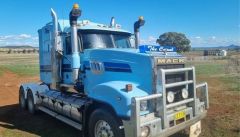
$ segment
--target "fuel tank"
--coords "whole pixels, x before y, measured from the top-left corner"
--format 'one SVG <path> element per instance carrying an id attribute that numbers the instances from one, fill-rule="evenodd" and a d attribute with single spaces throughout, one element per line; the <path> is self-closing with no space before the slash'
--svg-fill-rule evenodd
<path id="1" fill-rule="evenodd" d="M 76 93 L 65 92 L 61 92 L 52 90 L 48 90 L 48 91 L 41 93 L 40 94 L 40 100 L 41 105 L 42 105 L 60 114 L 68 117 L 76 121 L 81 122 L 82 122 L 82 116 L 81 107 L 86 104 L 86 102 L 89 100 L 84 97 L 81 96 Z"/>

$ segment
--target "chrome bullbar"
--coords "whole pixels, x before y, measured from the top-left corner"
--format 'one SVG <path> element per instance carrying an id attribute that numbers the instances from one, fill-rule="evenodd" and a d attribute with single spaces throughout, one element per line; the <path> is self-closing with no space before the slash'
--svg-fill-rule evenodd
<path id="1" fill-rule="evenodd" d="M 188 127 L 193 124 L 200 120 L 206 116 L 206 111 L 209 107 L 208 92 L 208 87 L 207 83 L 204 83 L 196 85 L 195 74 L 195 67 L 189 68 L 167 69 L 160 69 L 158 75 L 158 81 L 157 85 L 161 85 L 156 88 L 158 92 L 149 96 L 139 97 L 132 98 L 132 107 L 130 123 L 133 131 L 134 129 L 134 133 L 128 134 L 137 137 L 141 137 L 142 129 L 147 126 L 149 129 L 149 136 L 153 137 L 156 136 L 167 136 L 176 133 L 176 132 Z M 177 87 L 179 86 L 185 86 L 191 94 L 192 96 L 186 99 L 181 100 L 177 102 L 167 103 L 166 98 L 166 93 L 168 88 Z M 179 73 L 185 73 L 185 80 L 183 81 L 171 83 L 166 84 L 166 75 L 171 74 L 176 74 Z M 189 118 L 184 117 L 184 120 L 177 124 L 176 120 L 171 127 L 169 123 L 171 119 L 177 112 L 183 110 L 188 114 L 189 114 Z M 151 101 L 151 105 L 152 109 L 146 114 L 142 114 L 140 107 L 142 101 Z"/>

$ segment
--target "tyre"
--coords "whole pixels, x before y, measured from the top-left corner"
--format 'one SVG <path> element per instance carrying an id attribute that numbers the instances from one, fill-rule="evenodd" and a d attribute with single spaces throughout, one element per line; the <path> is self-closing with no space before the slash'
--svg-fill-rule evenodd
<path id="1" fill-rule="evenodd" d="M 118 119 L 112 114 L 105 110 L 101 109 L 96 109 L 91 115 L 89 121 L 89 128 L 88 134 L 89 132 L 89 137 L 124 137 L 124 130 L 119 128 L 120 127 L 120 123 Z"/>
<path id="2" fill-rule="evenodd" d="M 25 96 L 24 90 L 22 86 L 21 86 L 19 90 L 19 105 L 22 110 L 25 110 L 27 106 Z"/>
<path id="3" fill-rule="evenodd" d="M 31 114 L 35 114 L 36 110 L 34 102 L 34 100 L 32 92 L 29 90 L 27 93 L 27 104 L 28 110 Z"/>

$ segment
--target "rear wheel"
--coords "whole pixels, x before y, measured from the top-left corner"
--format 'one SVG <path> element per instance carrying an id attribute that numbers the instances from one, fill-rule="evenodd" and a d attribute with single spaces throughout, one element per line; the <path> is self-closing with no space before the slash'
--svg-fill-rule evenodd
<path id="1" fill-rule="evenodd" d="M 29 90 L 27 94 L 27 102 L 28 110 L 31 114 L 35 114 L 36 109 L 35 108 L 34 100 L 32 92 Z"/>
<path id="2" fill-rule="evenodd" d="M 19 92 L 19 104 L 20 108 L 24 110 L 25 108 L 26 110 L 26 105 L 27 107 L 26 102 L 25 95 L 23 87 L 20 87 Z"/>
<path id="3" fill-rule="evenodd" d="M 96 109 L 92 114 L 89 121 L 89 136 L 92 137 L 124 137 L 124 134 L 123 129 L 120 129 L 120 123 L 116 117 L 112 114 L 102 109 Z"/>

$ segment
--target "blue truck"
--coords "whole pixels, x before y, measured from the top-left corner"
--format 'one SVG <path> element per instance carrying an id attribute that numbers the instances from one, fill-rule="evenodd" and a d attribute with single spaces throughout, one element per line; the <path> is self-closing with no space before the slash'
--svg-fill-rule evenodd
<path id="1" fill-rule="evenodd" d="M 190 129 L 190 136 L 198 136 L 201 131 L 201 125 L 200 121 L 205 117 L 209 107 L 207 83 L 196 84 L 195 67 L 185 67 L 185 57 L 177 53 L 175 48 L 171 46 L 149 45 L 140 45 L 139 38 L 139 32 L 140 28 L 145 22 L 142 16 L 134 25 L 134 34 L 128 31 L 121 29 L 120 25 L 116 24 L 114 18 L 111 19 L 110 25 L 106 25 L 92 22 L 87 20 L 77 21 L 81 14 L 78 4 L 75 3 L 69 15 L 69 20 L 58 20 L 57 14 L 51 8 L 52 21 L 38 30 L 39 38 L 40 83 L 27 83 L 21 84 L 19 91 L 19 104 L 22 109 L 27 109 L 30 113 L 34 114 L 38 111 L 42 111 L 70 125 L 79 130 L 83 131 L 83 135 L 87 137 L 148 137 L 169 136 L 185 129 Z"/>

